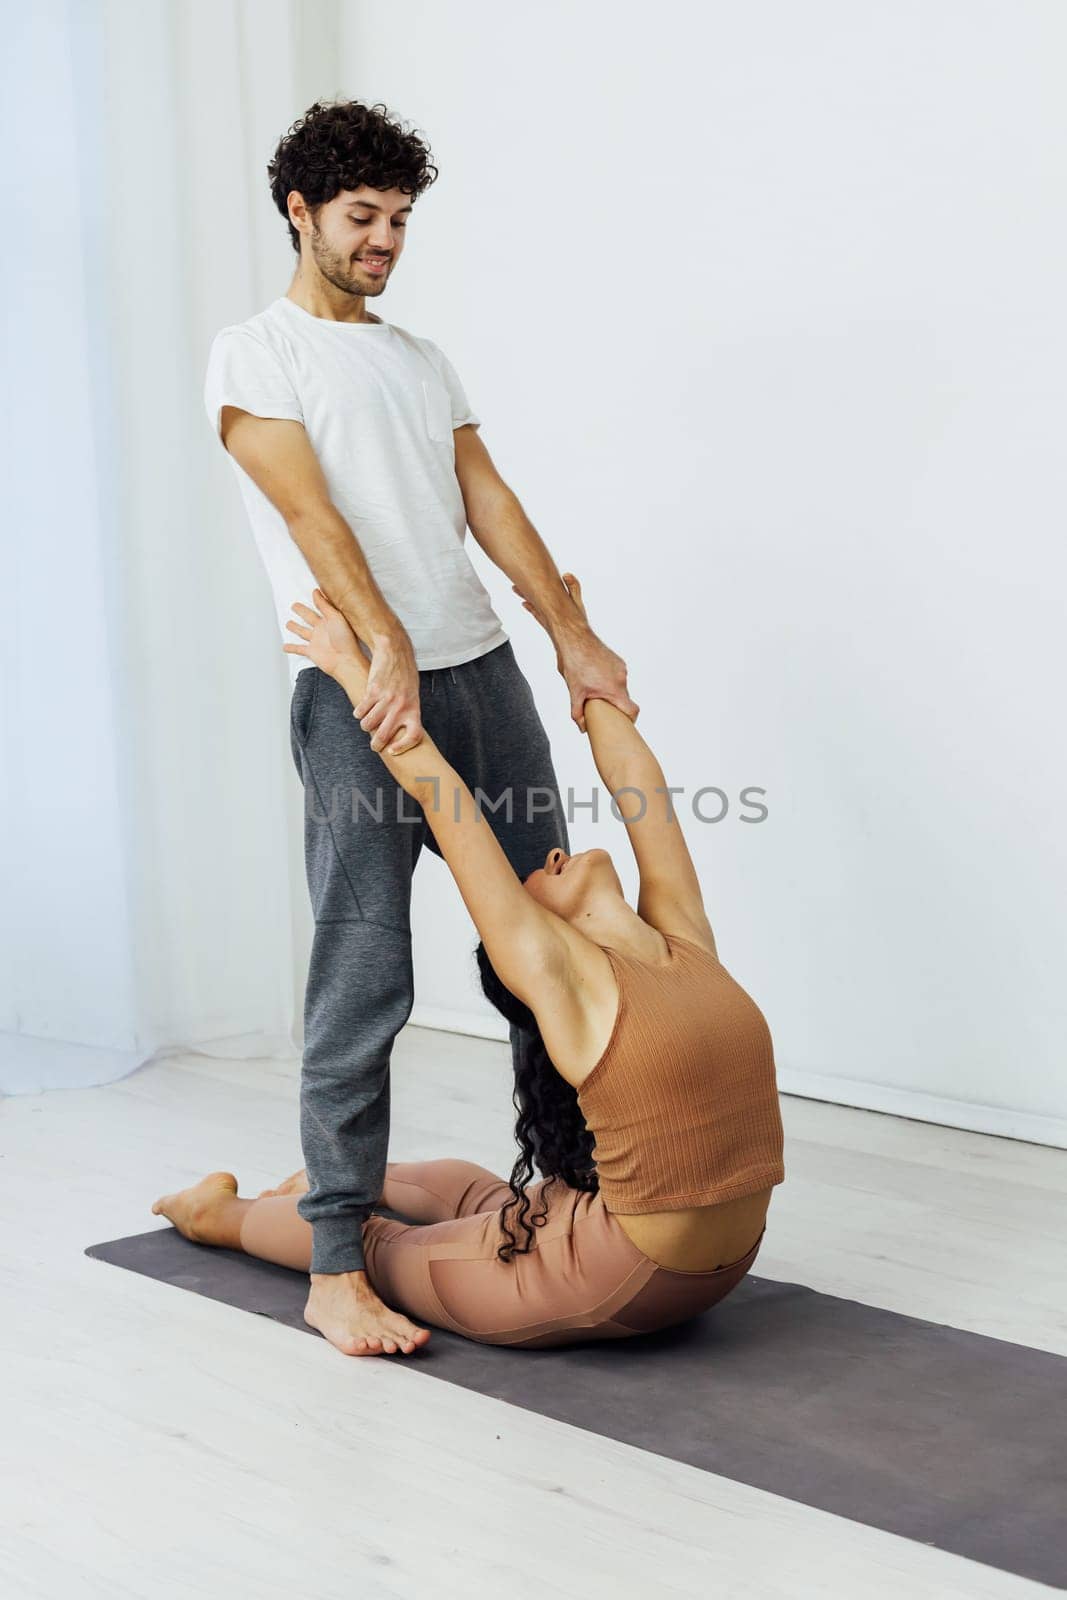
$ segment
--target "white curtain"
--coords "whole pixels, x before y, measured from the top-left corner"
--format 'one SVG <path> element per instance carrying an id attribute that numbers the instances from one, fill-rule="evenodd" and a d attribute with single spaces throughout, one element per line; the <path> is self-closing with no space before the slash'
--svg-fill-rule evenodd
<path id="1" fill-rule="evenodd" d="M 286 286 L 293 260 L 285 228 L 271 204 L 264 170 L 279 134 L 317 97 L 334 96 L 336 16 L 333 4 L 224 0 L 38 0 L 5 20 L 8 147 L 21 152 L 3 171 L 8 227 L 3 305 L 6 418 L 5 614 L 0 632 L 2 923 L 0 950 L 0 1091 L 8 1094 L 111 1082 L 160 1054 L 190 1050 L 241 1057 L 296 1053 L 310 923 L 300 850 L 300 788 L 289 749 L 287 666 L 228 460 L 212 438 L 200 396 L 205 358 L 216 328 L 251 315 Z"/>

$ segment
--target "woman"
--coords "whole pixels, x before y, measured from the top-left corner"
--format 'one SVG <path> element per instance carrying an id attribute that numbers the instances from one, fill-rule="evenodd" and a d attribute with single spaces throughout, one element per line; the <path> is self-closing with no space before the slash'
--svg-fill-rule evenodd
<path id="1" fill-rule="evenodd" d="M 659 765 L 630 718 L 606 700 L 586 700 L 584 714 L 596 765 L 626 825 L 641 877 L 637 911 L 628 905 L 609 853 L 597 847 L 570 857 L 558 848 L 521 883 L 465 784 L 429 737 L 401 756 L 378 750 L 395 781 L 420 804 L 481 936 L 477 955 L 483 990 L 507 1019 L 524 1026 L 529 1040 L 514 1083 L 520 1156 L 508 1182 L 466 1161 L 389 1163 L 381 1203 L 411 1222 L 372 1215 L 363 1229 L 368 1275 L 381 1298 L 415 1316 L 481 1342 L 533 1348 L 628 1336 L 669 1326 L 708 1309 L 741 1282 L 761 1247 L 772 1188 L 784 1180 L 783 1139 L 771 1039 L 762 1012 L 719 963 L 698 880 Z M 215 1172 L 191 1189 L 153 1205 L 189 1237 L 309 1271 L 312 1229 L 296 1211 L 303 1173 L 254 1200 L 239 1198 L 233 1174 Z M 316 589 L 316 610 L 296 602 L 288 628 L 306 642 L 283 647 L 306 656 L 343 687 L 355 710 L 365 695 L 368 662 L 343 615 Z M 411 1352 L 420 1340 L 363 1341 L 350 1353 Z M 563 580 L 584 619 L 579 581 L 569 572 Z"/>

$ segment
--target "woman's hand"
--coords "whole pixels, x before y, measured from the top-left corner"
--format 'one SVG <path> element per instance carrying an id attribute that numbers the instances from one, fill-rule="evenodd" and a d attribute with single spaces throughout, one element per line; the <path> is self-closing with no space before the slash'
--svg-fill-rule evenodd
<path id="1" fill-rule="evenodd" d="M 287 643 L 283 647 L 284 652 L 299 654 L 309 659 L 322 670 L 339 681 L 344 669 L 351 666 L 354 660 L 367 664 L 356 637 L 344 615 L 331 604 L 321 589 L 317 588 L 312 592 L 318 610 L 295 601 L 291 608 L 304 619 L 304 626 L 290 618 L 285 627 L 305 640 L 306 644 Z"/>
<path id="2" fill-rule="evenodd" d="M 303 624 L 288 619 L 285 626 L 308 642 L 302 645 L 284 644 L 284 651 L 304 656 L 341 684 L 353 705 L 353 714 L 370 738 L 370 748 L 379 755 L 403 755 L 421 743 L 424 737 L 420 716 L 418 668 L 406 633 L 400 644 L 389 638 L 378 639 L 369 662 L 345 616 L 333 606 L 320 587 L 312 591 L 317 610 L 294 601 L 292 608 L 305 620 Z"/>
<path id="3" fill-rule="evenodd" d="M 548 632 L 556 647 L 557 669 L 567 682 L 571 700 L 571 717 L 583 734 L 587 732 L 584 706 L 588 699 L 603 699 L 615 705 L 635 724 L 640 709 L 627 690 L 627 664 L 598 637 L 589 625 L 579 580 L 573 573 L 567 572 L 560 576 L 577 613 L 578 621 L 576 630 L 560 634 L 558 641 L 544 614 L 524 594 L 516 584 L 513 591 L 523 599 L 523 605 Z"/>

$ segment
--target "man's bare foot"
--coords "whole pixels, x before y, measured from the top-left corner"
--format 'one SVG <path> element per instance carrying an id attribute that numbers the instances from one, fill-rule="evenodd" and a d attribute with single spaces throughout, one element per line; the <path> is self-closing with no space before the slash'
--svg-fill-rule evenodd
<path id="1" fill-rule="evenodd" d="M 286 1179 L 275 1188 L 270 1188 L 260 1192 L 257 1198 L 290 1194 L 300 1194 L 308 1192 L 310 1187 L 307 1177 L 306 1169 L 301 1169 Z"/>
<path id="2" fill-rule="evenodd" d="M 219 1171 L 208 1175 L 197 1184 L 182 1191 L 160 1197 L 152 1206 L 152 1213 L 166 1216 L 184 1236 L 196 1242 L 213 1243 L 212 1219 L 221 1202 L 237 1196 L 238 1181 L 232 1173 Z"/>
<path id="3" fill-rule="evenodd" d="M 343 1353 L 348 1355 L 411 1354 L 429 1341 L 430 1331 L 416 1326 L 407 1317 L 388 1309 L 373 1289 L 365 1272 L 354 1271 L 338 1274 L 311 1274 L 311 1290 L 304 1311 L 304 1320 L 319 1331 Z"/>

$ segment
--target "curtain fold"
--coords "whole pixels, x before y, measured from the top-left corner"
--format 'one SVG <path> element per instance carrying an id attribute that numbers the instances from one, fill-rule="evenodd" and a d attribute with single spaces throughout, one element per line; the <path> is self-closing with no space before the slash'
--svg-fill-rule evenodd
<path id="1" fill-rule="evenodd" d="M 159 1054 L 188 1050 L 231 1056 L 294 1055 L 299 1049 L 299 1001 L 311 932 L 301 854 L 300 789 L 289 746 L 287 666 L 230 465 L 212 435 L 201 402 L 204 362 L 215 330 L 250 315 L 287 286 L 294 258 L 267 189 L 266 166 L 278 136 L 316 98 L 338 92 L 321 79 L 336 9 L 288 0 L 106 0 L 91 7 L 49 0 L 20 12 L 8 57 L 5 102 L 14 125 L 33 129 L 34 157 L 3 178 L 17 247 L 8 250 L 4 312 L 9 493 L 3 559 L 9 607 L 0 639 L 3 776 L 0 782 L 4 913 L 0 939 L 0 1093 L 113 1082 Z"/>

